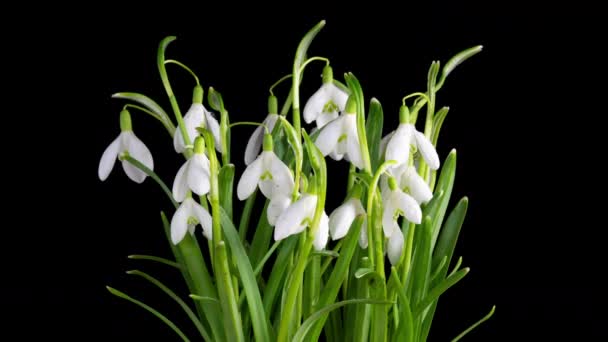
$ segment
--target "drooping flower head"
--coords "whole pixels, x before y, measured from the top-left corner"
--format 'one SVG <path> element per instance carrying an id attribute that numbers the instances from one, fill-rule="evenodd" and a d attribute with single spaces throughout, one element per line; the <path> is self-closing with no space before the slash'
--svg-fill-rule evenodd
<path id="1" fill-rule="evenodd" d="M 209 161 L 205 153 L 205 146 L 203 137 L 197 136 L 194 142 L 194 153 L 182 166 L 177 173 L 173 185 L 172 191 L 174 199 L 178 202 L 182 202 L 186 198 L 188 191 L 192 191 L 198 195 L 202 196 L 208 193 L 210 189 L 210 166 Z"/>
<path id="2" fill-rule="evenodd" d="M 289 236 L 300 233 L 312 225 L 314 218 L 317 201 L 317 194 L 304 193 L 298 200 L 288 206 L 277 219 L 273 237 L 276 241 L 281 240 Z M 327 243 L 329 235 L 329 219 L 325 211 L 323 211 L 318 228 L 315 234 L 313 245 L 316 250 L 320 250 L 324 249 Z"/>
<path id="3" fill-rule="evenodd" d="M 186 232 L 190 232 L 190 234 L 194 234 L 195 226 L 200 223 L 203 229 L 203 235 L 210 240 L 212 239 L 212 218 L 208 212 L 199 204 L 194 201 L 191 197 L 187 197 L 182 203 L 176 211 L 171 221 L 171 240 L 174 245 L 177 245 L 185 236 Z"/>
<path id="4" fill-rule="evenodd" d="M 183 118 L 185 129 L 191 142 L 193 142 L 199 134 L 197 130 L 198 127 L 203 127 L 209 130 L 214 137 L 216 150 L 221 153 L 220 130 L 219 124 L 212 114 L 206 110 L 202 103 L 203 95 L 203 90 L 201 86 L 197 85 L 194 89 L 193 94 L 193 103 Z M 179 124 L 174 135 L 174 147 L 177 153 L 185 152 L 186 148 Z"/>
<path id="5" fill-rule="evenodd" d="M 315 143 L 324 156 L 330 155 L 333 159 L 338 160 L 343 158 L 349 161 L 360 169 L 364 169 L 364 164 L 361 152 L 361 148 L 358 135 L 356 120 L 356 104 L 354 99 L 351 95 L 348 100 L 344 113 L 321 129 Z"/>
<path id="6" fill-rule="evenodd" d="M 332 240 L 337 240 L 346 236 L 357 216 L 366 214 L 360 199 L 361 193 L 361 187 L 359 184 L 355 184 L 349 198 L 341 205 L 333 211 L 329 217 L 329 230 Z M 367 248 L 368 240 L 366 230 L 366 221 L 364 221 L 360 234 L 359 241 L 361 248 Z"/>
<path id="7" fill-rule="evenodd" d="M 326 65 L 323 70 L 323 84 L 309 99 L 304 107 L 303 116 L 306 123 L 310 123 L 316 120 L 317 127 L 320 128 L 338 117 L 339 113 L 345 109 L 348 95 L 345 91 L 333 84 L 333 73 L 332 68 L 328 65 Z"/>
<path id="8" fill-rule="evenodd" d="M 240 179 L 237 186 L 237 195 L 240 200 L 248 199 L 258 186 L 261 191 L 268 199 L 272 199 L 278 195 L 289 196 L 293 193 L 294 181 L 291 172 L 287 166 L 277 157 L 273 151 L 273 146 L 271 134 L 264 134 L 263 152 L 251 163 L 247 166 Z"/>
<path id="9" fill-rule="evenodd" d="M 268 100 L 269 104 L 269 113 L 261 125 L 256 128 L 251 136 L 248 141 L 245 152 L 245 164 L 248 165 L 252 163 L 258 155 L 262 147 L 265 129 L 270 133 L 274 128 L 279 116 L 277 113 L 278 109 L 277 99 L 275 95 L 271 95 Z"/>
<path id="10" fill-rule="evenodd" d="M 152 156 L 149 150 L 143 143 L 132 131 L 132 124 L 130 114 L 125 108 L 120 114 L 120 124 L 121 132 L 117 138 L 106 148 L 102 155 L 98 169 L 98 177 L 103 181 L 107 178 L 112 170 L 117 159 L 124 155 L 128 155 L 141 163 L 152 171 L 154 166 Z M 142 183 L 147 176 L 144 172 L 125 160 L 121 160 L 123 168 L 129 178 L 137 183 Z"/>

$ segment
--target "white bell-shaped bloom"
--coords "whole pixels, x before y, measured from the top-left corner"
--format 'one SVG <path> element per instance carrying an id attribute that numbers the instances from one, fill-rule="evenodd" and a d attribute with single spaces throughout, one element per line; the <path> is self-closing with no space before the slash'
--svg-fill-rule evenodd
<path id="1" fill-rule="evenodd" d="M 202 196 L 208 193 L 210 189 L 210 165 L 207 156 L 203 153 L 194 153 L 192 157 L 185 162 L 179 170 L 174 181 L 172 191 L 174 199 L 178 202 L 184 201 L 189 190 L 190 190 L 200 196 Z"/>
<path id="2" fill-rule="evenodd" d="M 398 263 L 403 252 L 404 244 L 404 237 L 402 232 L 399 228 L 393 232 L 393 234 L 388 238 L 387 251 L 388 257 L 391 265 L 395 265 Z"/>
<path id="3" fill-rule="evenodd" d="M 384 235 L 389 238 L 396 231 L 400 231 L 400 228 L 397 222 L 398 216 L 403 216 L 409 221 L 417 224 L 421 223 L 422 213 L 419 205 L 413 197 L 405 193 L 395 185 L 393 190 L 389 189 L 383 196 L 383 213 L 382 220 Z"/>
<path id="4" fill-rule="evenodd" d="M 258 155 L 262 147 L 264 135 L 265 127 L 268 132 L 272 132 L 277 121 L 280 115 L 274 114 L 268 114 L 261 126 L 258 126 L 250 137 L 246 146 L 245 155 L 245 164 L 248 165 L 252 163 Z"/>
<path id="5" fill-rule="evenodd" d="M 334 160 L 339 160 L 343 157 L 360 169 L 364 168 L 363 158 L 362 158 L 356 122 L 356 114 L 346 112 L 336 119 L 325 126 L 321 131 L 316 139 L 315 144 L 320 150 L 324 156 L 330 155 Z"/>
<path id="6" fill-rule="evenodd" d="M 329 217 L 329 226 L 330 234 L 333 240 L 341 239 L 346 235 L 355 219 L 359 215 L 365 215 L 365 211 L 359 199 L 357 198 L 351 198 L 334 210 Z M 367 236 L 364 238 L 360 238 L 360 242 L 367 241 Z M 362 227 L 361 234 L 363 233 L 365 227 Z"/>
<path id="7" fill-rule="evenodd" d="M 195 202 L 192 198 L 186 198 L 176 211 L 171 221 L 171 240 L 174 245 L 177 245 L 184 237 L 187 231 L 194 235 L 194 229 L 197 224 L 200 223 L 203 229 L 203 235 L 210 240 L 212 239 L 212 218 L 208 212 L 199 204 Z"/>
<path id="8" fill-rule="evenodd" d="M 277 220 L 280 215 L 288 208 L 291 203 L 291 195 L 278 194 L 271 199 L 267 208 L 267 220 L 271 226 L 275 226 Z"/>
<path id="9" fill-rule="evenodd" d="M 272 199 L 276 194 L 289 195 L 293 192 L 294 184 L 293 177 L 288 167 L 271 151 L 263 151 L 246 169 L 243 173 L 237 186 L 237 195 L 240 200 L 248 199 L 258 186 L 261 191 L 268 199 Z"/>
<path id="10" fill-rule="evenodd" d="M 407 164 L 410 154 L 409 146 L 415 147 L 422 157 L 432 170 L 437 170 L 440 165 L 439 158 L 435 148 L 428 138 L 422 133 L 416 130 L 413 124 L 405 123 L 401 123 L 396 130 L 383 138 L 380 145 L 381 154 L 385 154 L 385 160 L 395 160 L 399 163 L 395 166 L 402 164 Z"/>
<path id="11" fill-rule="evenodd" d="M 310 123 L 316 120 L 317 127 L 320 128 L 338 117 L 340 111 L 344 111 L 348 97 L 347 93 L 335 85 L 333 83 L 333 72 L 330 66 L 326 66 L 323 71 L 323 84 L 309 99 L 305 105 L 303 112 L 303 116 L 306 123 Z"/>
<path id="12" fill-rule="evenodd" d="M 154 168 L 153 158 L 149 150 L 144 144 L 133 132 L 131 128 L 131 120 L 128 111 L 123 110 L 120 117 L 121 125 L 121 132 L 117 138 L 106 148 L 102 155 L 98 169 L 98 177 L 103 181 L 107 178 L 112 170 L 117 159 L 123 155 L 127 154 L 131 157 L 137 160 L 151 170 Z M 147 176 L 144 172 L 127 161 L 122 159 L 122 165 L 125 172 L 130 179 L 137 183 L 142 183 Z"/>
<path id="13" fill-rule="evenodd" d="M 220 129 L 218 121 L 214 118 L 212 114 L 206 110 L 204 106 L 200 103 L 193 103 L 183 118 L 183 121 L 188 135 L 191 142 L 199 135 L 197 128 L 200 127 L 204 127 L 210 131 L 214 138 L 216 150 L 221 153 Z M 177 153 L 182 153 L 186 149 L 180 127 L 178 126 L 174 135 L 174 147 Z"/>
<path id="14" fill-rule="evenodd" d="M 304 194 L 295 202 L 290 205 L 277 219 L 273 237 L 277 241 L 292 235 L 297 234 L 305 230 L 313 221 L 317 200 L 317 196 L 312 194 Z M 324 211 L 320 220 L 319 226 L 315 234 L 313 245 L 316 250 L 322 250 L 326 245 L 329 235 L 329 219 Z"/>
<path id="15" fill-rule="evenodd" d="M 401 164 L 396 167 L 388 171 L 394 176 L 397 181 L 398 187 L 408 193 L 420 204 L 426 203 L 432 199 L 433 195 L 431 189 L 421 176 L 417 172 L 415 167 L 404 164 Z M 383 175 L 381 178 L 381 189 L 384 194 L 388 188 L 388 181 L 389 175 Z"/>

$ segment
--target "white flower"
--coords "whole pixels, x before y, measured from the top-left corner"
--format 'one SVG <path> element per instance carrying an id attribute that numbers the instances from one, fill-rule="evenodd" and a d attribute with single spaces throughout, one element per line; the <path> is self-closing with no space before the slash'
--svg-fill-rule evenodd
<path id="1" fill-rule="evenodd" d="M 383 195 L 383 215 L 382 220 L 384 235 L 389 238 L 391 237 L 393 233 L 400 230 L 397 220 L 399 216 L 403 216 L 409 221 L 418 224 L 421 222 L 422 214 L 420 207 L 414 198 L 397 188 L 393 190 L 388 190 L 388 192 Z"/>
<path id="2" fill-rule="evenodd" d="M 421 176 L 417 172 L 415 167 L 404 164 L 401 164 L 389 171 L 397 180 L 398 187 L 411 195 L 419 204 L 426 203 L 432 199 L 433 195 L 431 189 Z M 383 193 L 388 190 L 388 181 L 389 175 L 383 175 L 381 179 L 381 188 Z"/>
<path id="3" fill-rule="evenodd" d="M 261 149 L 263 141 L 265 128 L 271 133 L 274 128 L 275 124 L 279 117 L 277 114 L 269 114 L 262 123 L 263 125 L 256 128 L 250 138 L 247 144 L 245 152 L 245 164 L 248 165 L 252 163 L 258 155 Z"/>
<path id="4" fill-rule="evenodd" d="M 398 127 L 395 131 L 390 133 L 381 140 L 380 149 L 381 154 L 385 154 L 385 160 L 396 160 L 399 164 L 407 164 L 410 154 L 409 145 L 414 146 L 432 170 L 437 170 L 440 165 L 439 158 L 434 146 L 424 134 L 416 130 L 413 124 L 406 123 L 400 123 Z"/>
<path id="5" fill-rule="evenodd" d="M 203 229 L 203 235 L 210 240 L 212 239 L 212 219 L 210 215 L 201 205 L 197 203 L 191 198 L 187 198 L 182 203 L 175 213 L 171 221 L 171 240 L 174 245 L 177 245 L 184 237 L 188 230 L 193 235 L 196 224 L 200 223 Z"/>
<path id="6" fill-rule="evenodd" d="M 183 118 L 183 121 L 189 138 L 192 143 L 199 134 L 196 128 L 200 127 L 204 127 L 208 129 L 214 137 L 215 147 L 218 152 L 222 153 L 220 137 L 220 130 L 218 122 L 211 113 L 207 111 L 201 103 L 193 103 Z M 182 153 L 186 149 L 180 127 L 178 126 L 174 135 L 174 147 L 177 153 Z"/>
<path id="7" fill-rule="evenodd" d="M 391 263 L 391 265 L 395 265 L 399 262 L 402 252 L 403 252 L 404 238 L 403 234 L 400 229 L 396 229 L 398 230 L 394 231 L 390 238 L 388 239 L 387 252 L 389 260 Z"/>
<path id="8" fill-rule="evenodd" d="M 288 208 L 291 203 L 291 195 L 278 194 L 271 199 L 267 208 L 267 220 L 271 226 L 275 226 L 276 221 L 281 214 Z"/>
<path id="9" fill-rule="evenodd" d="M 305 194 L 288 207 L 277 219 L 273 237 L 277 241 L 292 235 L 297 234 L 305 230 L 313 221 L 317 200 L 317 196 L 312 194 Z M 313 245 L 316 250 L 322 250 L 326 245 L 329 235 L 329 219 L 324 211 L 320 220 L 319 226 L 315 234 Z"/>
<path id="10" fill-rule="evenodd" d="M 191 158 L 186 161 L 178 171 L 174 181 L 172 191 L 174 199 L 178 202 L 182 202 L 186 197 L 188 190 L 190 190 L 200 196 L 207 194 L 210 188 L 210 178 L 209 161 L 207 157 L 204 153 L 194 153 Z"/>
<path id="11" fill-rule="evenodd" d="M 339 160 L 343 157 L 360 169 L 364 168 L 363 158 L 362 158 L 356 122 L 356 114 L 346 112 L 338 118 L 331 122 L 323 128 L 316 139 L 315 144 L 320 150 L 324 156 L 330 155 L 334 160 Z"/>
<path id="12" fill-rule="evenodd" d="M 329 229 L 332 240 L 342 239 L 348 232 L 357 215 L 365 215 L 365 211 L 359 199 L 357 198 L 351 198 L 343 203 L 343 204 L 334 210 L 329 217 Z M 367 248 L 368 239 L 367 241 L 366 221 L 364 221 L 360 231 L 359 242 L 361 248 Z"/>
<path id="13" fill-rule="evenodd" d="M 109 175 L 114 166 L 116 159 L 120 156 L 126 153 L 133 158 L 137 160 L 147 167 L 152 171 L 154 165 L 151 153 L 141 140 L 137 138 L 135 134 L 130 130 L 123 130 L 120 134 L 104 151 L 99 164 L 98 173 L 100 180 L 104 181 Z M 122 165 L 125 172 L 129 178 L 137 183 L 142 183 L 145 179 L 147 175 L 142 171 L 127 161 L 122 159 Z"/>
<path id="14" fill-rule="evenodd" d="M 272 150 L 266 150 L 261 153 L 245 170 L 242 175 L 237 186 L 237 195 L 240 200 L 248 198 L 255 190 L 258 185 L 261 191 L 268 199 L 272 199 L 276 195 L 291 195 L 294 187 L 294 182 L 293 177 L 288 167 L 276 156 Z"/>
<path id="15" fill-rule="evenodd" d="M 325 126 L 329 122 L 337 118 L 340 111 L 344 111 L 348 97 L 348 94 L 336 86 L 332 83 L 324 83 L 309 99 L 304 107 L 303 116 L 306 123 L 311 123 L 314 119 L 318 128 Z"/>

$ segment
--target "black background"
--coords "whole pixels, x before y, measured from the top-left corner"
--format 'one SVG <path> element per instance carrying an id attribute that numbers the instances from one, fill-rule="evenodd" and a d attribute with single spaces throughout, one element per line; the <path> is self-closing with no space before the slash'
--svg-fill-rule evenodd
<path id="1" fill-rule="evenodd" d="M 1 285 L 9 319 L 2 324 L 23 336 L 38 335 L 84 340 L 175 340 L 173 333 L 154 317 L 131 304 L 111 296 L 104 287 L 110 284 L 163 311 L 188 332 L 193 332 L 181 311 L 152 286 L 123 272 L 135 268 L 146 270 L 184 293 L 178 274 L 153 264 L 125 259 L 131 253 L 169 256 L 158 217 L 159 210 L 170 210 L 170 204 L 150 178 L 140 186 L 128 180 L 117 163 L 107 182 L 99 182 L 96 172 L 101 153 L 119 132 L 117 115 L 125 102 L 109 98 L 116 91 L 135 91 L 147 94 L 169 111 L 169 104 L 157 74 L 155 57 L 158 42 L 167 35 L 178 36 L 166 54 L 194 68 L 204 87 L 213 86 L 223 94 L 232 121 L 264 119 L 268 86 L 289 71 L 300 37 L 321 18 L 328 23 L 311 46 L 309 54 L 330 57 L 336 76 L 352 70 L 361 82 L 367 99 L 377 97 L 384 106 L 386 132 L 396 126 L 401 96 L 416 91 L 424 91 L 428 67 L 434 58 L 443 62 L 462 49 L 482 43 L 485 51 L 455 70 L 438 95 L 438 106 L 451 106 L 437 147 L 442 160 L 453 147 L 459 151 L 454 200 L 466 195 L 470 200 L 469 212 L 456 250 L 473 272 L 441 299 L 430 341 L 447 341 L 497 304 L 496 316 L 469 336 L 467 340 L 569 340 L 601 340 L 608 337 L 602 327 L 604 302 L 602 277 L 601 228 L 592 196 L 576 195 L 572 192 L 601 183 L 595 180 L 598 157 L 587 149 L 597 144 L 598 135 L 579 138 L 575 133 L 595 123 L 594 109 L 582 109 L 596 87 L 575 78 L 601 68 L 597 58 L 579 58 L 588 51 L 595 34 L 575 34 L 571 17 L 532 13 L 524 9 L 463 3 L 451 5 L 357 8 L 353 4 L 340 11 L 305 4 L 294 14 L 271 12 L 281 7 L 173 8 L 151 6 L 151 13 L 118 7 L 72 8 L 78 14 L 55 16 L 45 21 L 24 17 L 23 24 L 39 24 L 32 32 L 9 38 L 20 63 L 11 55 L 4 56 L 15 95 L 4 110 L 12 114 L 6 124 L 24 136 L 27 144 L 6 138 L 7 160 L 13 162 L 6 188 L 15 205 L 8 206 L 3 258 L 7 275 Z M 162 126 L 141 113 L 132 111 L 135 132 L 153 152 L 156 172 L 170 185 L 181 162 Z M 191 101 L 192 79 L 178 68 L 168 68 L 183 113 Z M 327 209 L 334 209 L 344 194 L 345 163 L 328 162 L 333 178 Z M 252 128 L 238 127 L 233 130 L 233 156 L 239 176 L 243 169 L 242 152 Z M 303 102 L 320 84 L 321 64 L 313 64 L 308 70 L 302 90 Z M 583 27 L 597 21 L 583 20 Z M 277 92 L 284 96 L 288 85 Z"/>

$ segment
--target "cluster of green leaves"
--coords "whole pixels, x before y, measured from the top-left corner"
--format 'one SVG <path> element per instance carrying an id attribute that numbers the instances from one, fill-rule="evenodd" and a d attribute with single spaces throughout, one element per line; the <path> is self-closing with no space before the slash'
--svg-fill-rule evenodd
<path id="1" fill-rule="evenodd" d="M 378 179 L 387 166 L 377 148 L 383 133 L 384 114 L 379 102 L 373 98 L 366 113 L 363 91 L 356 77 L 351 72 L 345 75 L 345 85 L 339 83 L 340 87 L 346 88 L 357 101 L 357 122 L 366 168 L 358 172 L 352 167 L 348 182 L 348 189 L 359 183 L 367 204 L 367 214 L 357 217 L 345 238 L 334 245 L 332 249 L 319 252 L 311 250 L 312 239 L 324 206 L 327 177 L 325 160 L 304 130 L 300 130 L 298 90 L 309 44 L 325 23 L 321 22 L 304 37 L 296 53 L 292 89 L 282 108 L 281 116 L 293 109 L 293 126 L 283 117 L 272 132 L 277 156 L 316 185 L 321 193 L 312 227 L 304 233 L 273 243 L 273 228 L 266 219 L 267 200 L 257 222 L 251 221 L 256 195 L 245 201 L 237 226 L 233 208 L 234 165 L 230 163 L 230 122 L 221 95 L 211 87 L 208 92 L 208 104 L 220 114 L 223 153 L 219 161 L 216 156 L 213 138 L 203 129 L 212 171 L 210 195 L 199 200 L 205 207 L 210 203 L 213 220 L 213 240 L 208 243 L 210 260 L 205 260 L 198 239 L 188 234 L 177 246 L 170 244 L 174 260 L 135 254 L 129 258 L 160 262 L 180 272 L 190 292 L 188 303 L 157 279 L 139 270 L 127 272 L 153 283 L 180 307 L 192 322 L 203 339 L 209 341 L 316 341 L 323 334 L 330 341 L 426 341 L 440 295 L 465 277 L 470 269 L 461 267 L 461 257 L 450 269 L 458 236 L 467 211 L 468 199 L 463 198 L 448 212 L 456 170 L 456 152 L 452 151 L 445 160 L 438 176 L 421 165 L 421 172 L 434 189 L 433 199 L 423 207 L 423 221 L 421 225 L 404 224 L 402 228 L 407 240 L 402 263 L 385 270 L 381 215 L 382 205 L 377 188 Z M 448 74 L 460 63 L 480 51 L 479 46 L 458 54 L 447 63 L 439 77 L 439 62 L 432 63 L 426 92 L 414 102 L 412 113 L 415 117 L 423 106 L 427 106 L 425 130 L 430 130 L 431 141 L 436 145 L 439 132 L 447 113 L 447 107 L 434 112 L 435 94 L 442 86 Z M 117 93 L 114 97 L 131 100 L 143 106 L 143 110 L 160 121 L 172 137 L 176 128 L 163 108 L 145 95 L 134 93 Z M 168 37 L 160 43 L 157 62 L 160 74 L 179 127 L 183 121 L 165 69 L 165 50 L 174 37 Z M 133 302 L 161 319 L 185 341 L 190 339 L 171 320 L 148 305 L 118 290 L 108 287 L 112 294 Z M 162 188 L 177 208 L 168 188 L 161 179 L 137 160 L 126 155 L 126 160 L 152 177 Z M 366 251 L 357 244 L 361 229 L 367 229 L 370 245 Z M 169 242 L 170 224 L 162 211 L 161 221 Z M 453 340 L 459 339 L 494 313 L 493 309 L 488 315 Z M 253 233 L 248 233 L 250 226 L 255 227 Z"/>

